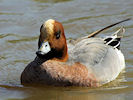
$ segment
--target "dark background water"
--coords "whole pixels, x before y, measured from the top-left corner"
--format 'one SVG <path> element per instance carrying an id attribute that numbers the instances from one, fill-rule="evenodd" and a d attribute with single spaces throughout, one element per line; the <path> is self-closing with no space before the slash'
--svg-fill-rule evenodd
<path id="1" fill-rule="evenodd" d="M 124 26 L 126 30 L 125 36 L 122 41 L 121 49 L 125 56 L 126 62 L 126 68 L 124 72 L 114 81 L 106 85 L 99 88 L 92 88 L 70 87 L 40 87 L 42 86 L 36 87 L 23 87 L 20 83 L 20 75 L 23 70 L 28 63 L 33 60 L 35 56 L 35 52 L 37 49 L 37 44 L 39 33 L 39 29 L 42 23 L 48 19 L 52 18 L 59 21 L 64 25 L 66 37 L 69 38 L 75 38 L 85 36 L 94 31 L 108 25 L 116 22 L 133 16 L 133 0 L 0 0 L 0 100 L 16 100 L 20 99 L 31 100 L 45 100 L 43 99 L 50 100 L 84 100 L 132 100 L 133 94 L 133 34 L 133 22 L 132 20 L 128 22 L 122 24 L 115 27 L 114 28 L 104 32 L 100 36 L 108 35 L 115 31 L 122 26 Z"/>

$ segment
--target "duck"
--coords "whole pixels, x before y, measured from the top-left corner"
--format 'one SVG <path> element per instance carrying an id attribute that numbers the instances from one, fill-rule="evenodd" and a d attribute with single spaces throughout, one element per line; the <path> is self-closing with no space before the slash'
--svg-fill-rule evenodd
<path id="1" fill-rule="evenodd" d="M 98 87 L 108 83 L 116 79 L 120 73 L 125 67 L 125 59 L 123 54 L 120 49 L 120 42 L 122 37 L 126 30 L 122 27 L 116 31 L 116 32 L 109 36 L 106 36 L 102 38 L 100 37 L 96 37 L 97 34 L 106 29 L 122 22 L 126 21 L 128 20 L 121 21 L 117 23 L 113 24 L 95 32 L 94 32 L 88 36 L 83 37 L 76 39 L 66 39 L 63 26 L 61 23 L 53 19 L 49 19 L 43 23 L 40 28 L 40 33 L 38 43 L 38 50 L 35 55 L 37 55 L 33 61 L 26 66 L 22 73 L 20 78 L 21 82 L 22 85 L 31 84 L 40 84 L 44 85 L 61 86 L 75 86 L 94 87 Z"/>

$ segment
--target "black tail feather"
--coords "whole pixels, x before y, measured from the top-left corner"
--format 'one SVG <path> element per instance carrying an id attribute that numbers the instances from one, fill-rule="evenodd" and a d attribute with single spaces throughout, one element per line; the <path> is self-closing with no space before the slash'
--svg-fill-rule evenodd
<path id="1" fill-rule="evenodd" d="M 110 37 L 108 38 L 107 38 L 103 41 L 105 41 L 105 44 L 109 45 L 120 50 L 120 46 L 121 38 L 117 38 L 113 40 L 114 39 Z"/>
<path id="2" fill-rule="evenodd" d="M 115 33 L 110 36 L 104 38 L 105 44 L 108 45 L 112 46 L 114 48 L 120 49 L 120 45 L 121 39 L 122 38 L 124 33 L 125 33 L 125 30 L 122 26 L 120 29 L 115 32 Z"/>

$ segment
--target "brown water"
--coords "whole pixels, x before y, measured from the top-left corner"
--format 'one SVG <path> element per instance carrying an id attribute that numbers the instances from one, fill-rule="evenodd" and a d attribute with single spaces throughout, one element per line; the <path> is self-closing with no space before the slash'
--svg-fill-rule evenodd
<path id="1" fill-rule="evenodd" d="M 123 24 L 116 26 L 100 35 L 103 36 L 114 31 L 122 26 L 126 27 L 126 33 L 122 41 L 121 48 L 125 56 L 126 60 L 126 68 L 124 72 L 114 81 L 106 85 L 99 88 L 93 88 L 71 87 L 40 87 L 42 86 L 34 87 L 25 87 L 20 84 L 20 75 L 24 68 L 29 62 L 33 60 L 35 56 L 35 52 L 37 49 L 37 44 L 39 32 L 39 28 L 44 21 L 50 18 L 55 19 L 63 23 L 65 29 L 66 37 L 69 38 L 75 38 L 87 35 L 92 32 L 103 27 L 113 23 L 124 19 L 133 16 L 133 0 L 0 0 L 0 100 L 19 100 L 23 99 L 28 100 L 133 100 L 133 49 L 133 21 L 130 21 Z"/>

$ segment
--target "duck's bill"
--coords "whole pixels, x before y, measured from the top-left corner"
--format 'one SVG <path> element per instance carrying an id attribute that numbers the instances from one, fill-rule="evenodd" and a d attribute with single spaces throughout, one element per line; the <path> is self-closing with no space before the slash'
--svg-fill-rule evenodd
<path id="1" fill-rule="evenodd" d="M 39 56 L 42 56 L 46 54 L 51 51 L 51 48 L 48 42 L 43 42 L 41 45 L 41 46 L 36 53 L 38 57 Z"/>

